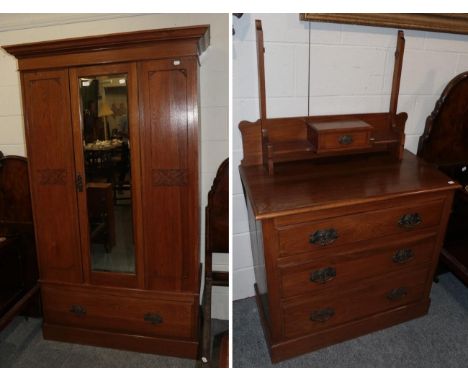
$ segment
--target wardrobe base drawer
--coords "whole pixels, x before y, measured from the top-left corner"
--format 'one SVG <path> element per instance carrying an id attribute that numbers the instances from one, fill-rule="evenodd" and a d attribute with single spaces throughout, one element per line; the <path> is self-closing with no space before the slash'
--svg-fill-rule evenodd
<path id="1" fill-rule="evenodd" d="M 193 297 L 168 299 L 158 299 L 151 295 L 142 293 L 134 294 L 123 291 L 95 290 L 89 291 L 85 288 L 72 288 L 42 285 L 42 293 L 45 324 L 65 326 L 101 331 L 157 337 L 170 337 L 182 339 L 195 339 L 198 315 L 198 305 Z"/>
<path id="2" fill-rule="evenodd" d="M 155 354 L 186 358 L 197 359 L 199 340 L 184 340 L 152 337 L 132 334 L 117 333 L 50 324 L 44 322 L 43 327 L 43 335 L 44 339 L 58 341 L 110 348 L 121 349 L 138 352 Z"/>

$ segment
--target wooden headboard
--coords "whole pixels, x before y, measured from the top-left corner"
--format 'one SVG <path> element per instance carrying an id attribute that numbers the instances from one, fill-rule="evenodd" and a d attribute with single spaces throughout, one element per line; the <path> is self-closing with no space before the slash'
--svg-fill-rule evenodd
<path id="1" fill-rule="evenodd" d="M 468 71 L 458 75 L 450 81 L 443 91 L 441 96 L 437 102 L 433 111 L 428 117 L 426 121 L 425 130 L 419 141 L 418 152 L 418 156 L 422 157 L 428 162 L 443 166 L 461 163 L 468 163 Z"/>

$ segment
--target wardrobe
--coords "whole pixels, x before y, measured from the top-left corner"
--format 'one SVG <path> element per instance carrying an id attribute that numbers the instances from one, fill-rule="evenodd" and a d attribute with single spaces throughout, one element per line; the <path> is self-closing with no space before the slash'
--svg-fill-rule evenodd
<path id="1" fill-rule="evenodd" d="M 200 271 L 199 250 L 200 228 L 199 193 L 199 56 L 209 45 L 209 25 L 143 31 L 6 46 L 5 50 L 17 58 L 21 80 L 27 150 L 44 316 L 43 335 L 48 339 L 192 358 L 196 357 L 198 348 Z"/>

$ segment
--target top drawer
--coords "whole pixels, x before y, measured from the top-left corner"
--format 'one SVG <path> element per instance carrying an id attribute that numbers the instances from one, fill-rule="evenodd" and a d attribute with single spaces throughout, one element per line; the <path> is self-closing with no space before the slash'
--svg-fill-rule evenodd
<path id="1" fill-rule="evenodd" d="M 349 215 L 286 226 L 278 228 L 279 247 L 281 257 L 304 252 L 313 252 L 332 247 L 338 247 L 342 245 L 374 238 L 437 226 L 440 221 L 443 208 L 443 200 L 433 200 L 428 202 Z"/>

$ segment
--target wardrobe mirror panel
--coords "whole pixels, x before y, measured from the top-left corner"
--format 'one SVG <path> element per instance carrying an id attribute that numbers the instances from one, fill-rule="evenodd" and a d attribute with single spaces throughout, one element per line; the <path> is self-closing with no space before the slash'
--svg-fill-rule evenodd
<path id="1" fill-rule="evenodd" d="M 91 265 L 92 271 L 108 272 L 135 273 L 134 233 L 133 228 L 131 172 L 131 146 L 129 136 L 127 74 L 113 74 L 79 78 L 81 105 L 82 129 L 85 175 L 82 187 L 86 189 L 90 245 Z"/>

